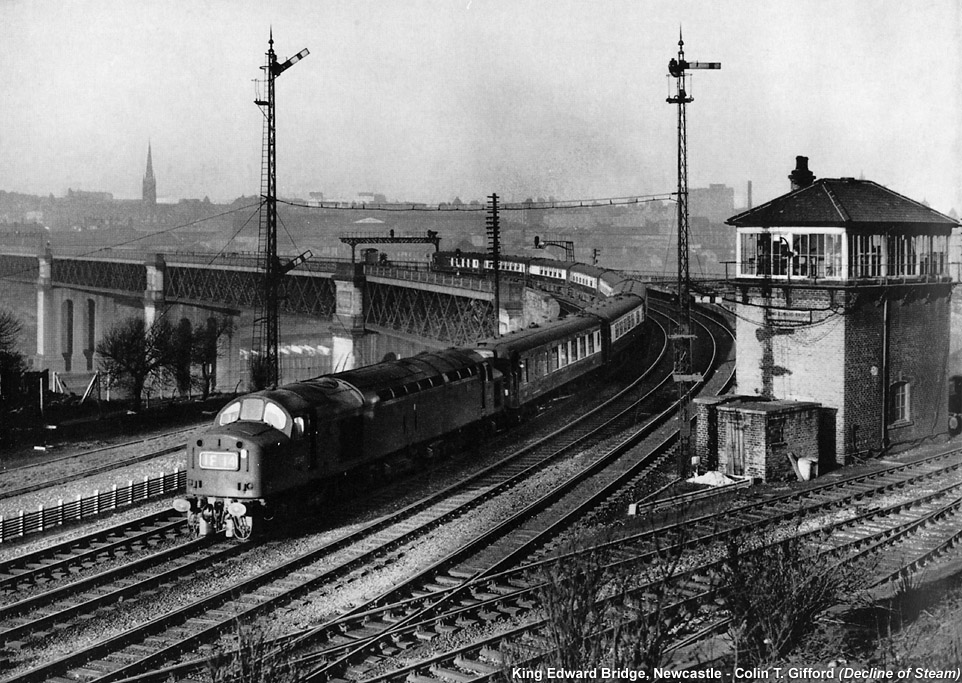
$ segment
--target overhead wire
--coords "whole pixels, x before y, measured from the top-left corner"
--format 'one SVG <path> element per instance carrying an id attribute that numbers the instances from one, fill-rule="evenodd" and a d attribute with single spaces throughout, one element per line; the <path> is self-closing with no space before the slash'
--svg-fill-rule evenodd
<path id="1" fill-rule="evenodd" d="M 131 244 L 149 238 L 165 234 L 210 220 L 241 211 L 253 207 L 260 207 L 260 202 L 256 204 L 249 204 L 224 211 L 220 213 L 187 222 L 182 224 L 148 233 L 132 238 L 79 253 L 71 255 L 72 258 L 83 258 Z M 34 266 L 22 270 L 0 275 L 0 278 L 9 279 L 22 275 L 28 274 L 35 270 Z M 236 238 L 236 233 L 231 239 Z"/>
<path id="2" fill-rule="evenodd" d="M 487 211 L 488 207 L 483 204 L 463 204 L 443 203 L 433 204 L 412 202 L 396 203 L 381 203 L 322 201 L 310 204 L 289 200 L 277 199 L 278 202 L 295 207 L 311 209 L 402 212 L 416 211 L 429 212 L 478 212 Z M 659 201 L 675 201 L 674 197 L 676 193 L 662 193 L 660 194 L 602 198 L 543 201 L 532 201 L 499 203 L 497 208 L 509 211 L 589 208 L 631 205 Z"/>

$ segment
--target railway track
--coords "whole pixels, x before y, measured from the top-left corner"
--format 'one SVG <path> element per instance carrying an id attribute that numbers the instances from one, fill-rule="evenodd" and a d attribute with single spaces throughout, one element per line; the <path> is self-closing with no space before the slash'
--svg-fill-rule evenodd
<path id="1" fill-rule="evenodd" d="M 186 523 L 183 516 L 171 510 L 148 515 L 133 521 L 101 530 L 85 536 L 28 553 L 0 562 L 0 596 L 18 595 L 28 587 L 66 577 L 79 568 L 91 567 L 107 558 L 132 553 L 135 549 L 149 547 L 167 539 L 183 536 L 186 532 Z"/>
<path id="2" fill-rule="evenodd" d="M 673 552 L 686 552 L 686 570 L 670 574 L 671 591 L 659 609 L 685 610 L 690 627 L 676 638 L 675 648 L 691 647 L 724 629 L 728 622 L 714 601 L 725 543 L 735 535 L 756 534 L 761 527 L 796 536 L 789 526 L 821 514 L 834 517 L 833 521 L 813 525 L 800 536 L 810 538 L 825 552 L 852 560 L 905 544 L 905 553 L 889 553 L 879 568 L 876 582 L 890 581 L 953 550 L 962 540 L 959 522 L 962 505 L 962 453 L 955 451 L 911 463 L 851 477 L 806 491 L 778 496 L 718 514 L 697 516 L 586 550 L 602 554 L 606 568 L 629 567 L 640 573 L 658 574 L 651 566 Z M 315 671 L 305 680 L 322 682 L 336 676 L 365 681 L 411 680 L 427 683 L 432 680 L 486 680 L 506 662 L 501 654 L 507 644 L 519 652 L 512 665 L 533 665 L 546 654 L 545 621 L 536 617 L 530 623 L 418 661 L 400 669 L 378 673 L 379 668 L 390 668 L 391 656 L 405 649 L 410 659 L 421 643 L 494 622 L 519 621 L 538 605 L 547 567 L 577 560 L 580 553 L 570 553 L 472 580 L 457 587 L 448 587 L 427 598 L 413 598 L 330 623 L 324 627 L 337 635 L 318 651 L 300 660 Z M 841 517 L 832 511 L 867 498 L 875 499 L 920 483 L 932 484 L 934 480 L 944 480 L 935 491 L 914 498 L 874 506 Z M 373 624 L 386 624 L 390 647 L 380 647 L 380 656 L 348 657 L 345 653 L 363 653 L 357 643 L 375 644 L 369 630 Z M 658 593 L 659 580 L 647 581 L 632 589 L 635 597 Z M 354 638 L 353 646 L 333 641 Z M 703 561 L 695 560 L 691 554 L 698 549 Z M 451 600 L 466 589 L 466 599 Z"/>
<path id="3" fill-rule="evenodd" d="M 380 542 L 371 550 L 352 560 L 345 561 L 331 570 L 312 575 L 310 571 L 299 570 L 306 563 L 317 559 L 316 556 L 302 558 L 279 569 L 256 577 L 250 582 L 235 587 L 231 594 L 253 590 L 256 586 L 280 576 L 289 576 L 291 571 L 297 570 L 299 575 L 297 579 L 301 584 L 293 587 L 289 585 L 281 589 L 281 594 L 272 598 L 262 595 L 254 601 L 258 603 L 253 609 L 241 609 L 248 614 L 264 610 L 280 602 L 288 601 L 300 592 L 311 589 L 312 585 L 328 581 L 351 570 L 360 562 L 365 562 L 388 551 L 391 543 L 398 542 L 411 536 L 410 524 L 406 524 L 403 535 L 397 540 L 376 539 Z M 190 646 L 184 633 L 177 633 L 180 643 L 147 657 L 143 656 L 143 646 L 137 646 L 138 652 L 125 656 L 115 653 L 111 655 L 112 661 L 101 661 L 99 665 L 74 670 L 74 676 L 83 679 L 111 680 L 137 669 L 152 665 L 158 661 L 176 655 L 177 651 Z M 214 619 L 193 616 L 200 607 L 196 605 L 169 616 L 170 620 L 182 621 L 186 618 L 194 622 L 194 628 L 190 629 L 195 640 L 209 639 L 216 632 L 223 629 L 224 624 L 209 626 L 218 619 L 229 621 L 239 615 L 236 607 L 224 608 L 224 600 L 230 597 L 225 592 L 206 602 L 216 605 Z M 86 652 L 75 654 L 64 660 L 59 661 L 44 670 L 36 670 L 27 674 L 25 680 L 40 680 L 54 669 L 70 666 L 117 647 L 138 636 L 133 633 L 127 633 L 120 640 L 114 639 Z M 504 488 L 509 488 L 525 477 L 531 475 L 531 470 L 540 468 L 545 461 L 557 458 L 571 448 L 570 442 L 567 447 L 563 447 L 548 457 L 541 455 L 535 456 L 543 463 L 534 467 L 528 466 L 519 474 L 511 477 Z M 557 499 L 560 495 L 556 493 L 532 505 L 524 515 L 516 515 L 517 520 L 529 516 L 540 506 L 544 506 L 552 498 Z M 163 627 L 154 621 L 140 629 L 140 638 L 151 632 Z M 615 412 L 623 418 L 625 413 L 637 408 L 638 396 L 634 397 L 627 408 L 621 408 Z M 499 477 L 504 478 L 507 473 L 507 469 L 502 462 L 485 471 L 490 475 L 495 470 L 499 471 Z M 608 411 L 609 416 L 601 425 L 595 428 L 596 433 L 613 420 L 610 407 Z M 343 546 L 356 545 L 357 538 L 345 539 Z M 123 660 L 136 659 L 134 664 L 125 667 Z M 520 454 L 536 452 L 535 448 L 528 448 Z M 584 440 L 584 436 L 577 436 L 579 442 Z M 589 474 L 582 474 L 580 478 L 585 478 Z M 282 579 L 290 584 L 290 578 Z M 572 481 L 576 482 L 579 477 L 575 476 Z M 462 506 L 461 515 L 466 508 Z M 546 538 L 551 536 L 545 533 Z"/>
<path id="4" fill-rule="evenodd" d="M 407 528 L 397 539 L 371 538 L 369 534 L 378 533 L 372 525 L 363 532 L 371 539 L 369 544 L 374 544 L 374 549 L 352 560 L 341 561 L 338 567 L 318 575 L 312 576 L 300 568 L 317 559 L 317 554 L 310 553 L 280 568 L 275 572 L 264 573 L 252 579 L 251 584 L 242 586 L 206 601 L 210 604 L 222 603 L 240 590 L 252 590 L 255 583 L 261 585 L 281 575 L 289 575 L 293 571 L 299 572 L 306 581 L 292 590 L 285 590 L 286 595 L 280 599 L 265 600 L 265 603 L 275 604 L 284 600 L 289 600 L 300 591 L 309 589 L 312 584 L 331 580 L 333 576 L 342 575 L 356 566 L 358 562 L 370 561 L 370 558 L 390 551 L 391 543 L 398 543 L 416 533 L 423 533 L 425 527 L 433 527 L 451 513 L 443 511 L 440 516 L 436 511 L 432 513 L 438 519 L 421 524 L 421 529 L 410 530 L 411 523 L 403 524 Z M 77 665 L 78 662 L 86 661 L 102 652 L 108 651 L 136 637 L 142 637 L 148 633 L 164 627 L 160 624 L 151 622 L 141 629 L 139 635 L 129 633 L 83 653 L 78 653 L 47 667 L 28 672 L 22 680 L 40 680 L 58 670 Z M 484 471 L 470 482 L 462 482 L 453 488 L 469 488 L 475 498 L 480 499 L 511 486 L 508 472 L 504 462 Z M 181 610 L 169 620 L 184 620 L 200 607 L 195 605 L 185 610 Z M 496 470 L 500 471 L 499 477 L 508 484 L 477 483 L 485 477 L 493 477 Z M 410 516 L 420 508 L 426 507 L 432 503 L 428 501 L 415 504 L 404 511 L 404 515 Z M 353 536 L 336 545 L 343 547 L 357 546 L 358 538 Z M 117 676 L 120 670 L 115 660 L 102 667 L 114 672 L 113 677 Z M 530 476 L 532 466 L 525 466 L 522 470 L 525 474 L 512 475 L 515 482 L 519 477 Z M 478 503 L 476 502 L 460 505 L 460 511 L 453 514 L 462 514 Z M 77 671 L 80 676 L 88 678 L 95 674 L 90 669 Z M 446 491 L 430 500 L 439 500 L 451 495 L 453 491 Z M 146 658 L 140 657 L 138 666 L 150 665 Z M 334 547 L 323 548 L 322 554 L 329 554 L 335 551 Z M 222 617 L 231 610 L 219 609 Z M 227 614 L 227 623 L 237 614 Z M 512 459 L 523 458 L 523 452 Z M 169 657 L 173 652 L 169 650 L 164 656 Z M 544 463 L 540 463 L 536 468 L 544 467 Z M 209 637 L 211 633 L 205 633 L 202 637 Z M 259 597 L 255 602 L 262 603 Z"/>
<path id="5" fill-rule="evenodd" d="M 0 487 L 0 501 L 31 493 L 48 488 L 55 488 L 85 478 L 119 469 L 183 450 L 183 443 L 151 449 L 145 453 L 129 455 L 129 448 L 146 446 L 152 442 L 185 436 L 197 428 L 195 427 L 174 430 L 164 435 L 90 450 L 64 456 L 46 459 L 26 465 L 5 467 L 3 483 Z M 48 478 L 51 467 L 60 467 L 71 471 L 53 479 Z M 91 466 L 94 461 L 99 463 Z"/>

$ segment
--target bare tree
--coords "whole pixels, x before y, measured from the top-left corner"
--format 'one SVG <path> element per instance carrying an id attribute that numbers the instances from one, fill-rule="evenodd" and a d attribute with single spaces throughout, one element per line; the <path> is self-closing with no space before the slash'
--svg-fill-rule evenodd
<path id="1" fill-rule="evenodd" d="M 843 564 L 836 558 L 820 554 L 815 546 L 809 546 L 804 539 L 792 537 L 775 543 L 760 543 L 756 549 L 747 549 L 746 539 L 733 539 L 728 544 L 721 595 L 731 616 L 730 634 L 734 648 L 735 664 L 742 667 L 757 666 L 770 666 L 798 646 L 805 635 L 812 631 L 818 617 L 831 608 L 848 603 L 859 596 L 865 585 L 865 575 L 855 567 Z"/>
<path id="2" fill-rule="evenodd" d="M 184 318 L 171 331 L 168 353 L 168 361 L 167 370 L 181 395 L 189 395 L 194 384 L 195 380 L 192 370 L 194 341 L 195 334 L 189 320 Z"/>
<path id="3" fill-rule="evenodd" d="M 18 349 L 19 336 L 22 330 L 22 323 L 13 312 L 0 308 L 0 411 L 4 412 L 17 404 L 21 396 L 21 380 L 26 369 L 26 362 L 24 356 Z"/>
<path id="4" fill-rule="evenodd" d="M 131 317 L 122 321 L 108 331 L 97 345 L 97 352 L 100 357 L 100 367 L 110 380 L 128 388 L 130 392 L 135 410 L 140 410 L 144 387 L 148 380 L 159 376 L 170 363 L 170 341 L 172 333 L 170 324 L 166 319 L 162 318 L 149 327 L 141 317 Z"/>
<path id="5" fill-rule="evenodd" d="M 668 649 L 674 634 L 688 618 L 685 610 L 674 604 L 676 594 L 672 589 L 673 580 L 678 574 L 684 535 L 680 535 L 662 547 L 659 542 L 655 557 L 641 563 L 609 564 L 610 558 L 605 550 L 584 551 L 587 541 L 576 541 L 571 549 L 575 553 L 547 570 L 541 596 L 547 620 L 545 635 L 551 644 L 551 650 L 542 661 L 547 665 L 575 670 L 605 666 L 614 669 L 644 670 L 650 674 L 669 660 Z"/>
<path id="6" fill-rule="evenodd" d="M 27 369 L 27 362 L 16 346 L 24 326 L 18 317 L 11 312 L 0 308 L 0 416 L 20 405 L 23 399 L 23 393 L 21 389 L 23 374 Z M 6 433 L 11 426 L 12 420 L 0 418 L 0 432 Z"/>

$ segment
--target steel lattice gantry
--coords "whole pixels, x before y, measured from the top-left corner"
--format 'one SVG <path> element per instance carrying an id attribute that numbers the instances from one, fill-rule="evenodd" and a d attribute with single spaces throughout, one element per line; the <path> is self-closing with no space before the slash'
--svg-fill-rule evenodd
<path id="1" fill-rule="evenodd" d="M 365 314 L 365 324 L 387 328 L 407 334 L 431 338 L 457 345 L 468 345 L 480 339 L 494 337 L 492 293 L 483 292 L 456 292 L 449 288 L 424 286 L 416 287 L 368 280 L 365 284 L 364 294 L 367 304 Z"/>

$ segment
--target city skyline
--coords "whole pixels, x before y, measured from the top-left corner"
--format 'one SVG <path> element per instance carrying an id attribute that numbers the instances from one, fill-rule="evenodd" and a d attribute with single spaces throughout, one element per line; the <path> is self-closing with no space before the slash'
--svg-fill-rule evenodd
<path id="1" fill-rule="evenodd" d="M 222 203 L 260 191 L 261 111 L 252 103 L 271 29 L 280 60 L 307 47 L 312 54 L 278 79 L 278 186 L 280 195 L 353 199 L 361 190 L 426 203 L 479 199 L 495 191 L 510 201 L 538 195 L 567 199 L 672 192 L 676 184 L 676 111 L 665 100 L 671 91 L 666 62 L 676 55 L 679 25 L 683 26 L 687 59 L 722 62 L 722 71 L 696 73 L 688 113 L 690 186 L 724 183 L 736 189 L 736 204 L 744 206 L 746 181 L 752 181 L 755 205 L 786 192 L 795 155 L 808 156 L 816 177 L 864 176 L 943 212 L 962 210 L 962 137 L 959 125 L 962 8 L 949 0 L 917 3 L 906 9 L 881 0 L 846 3 L 607 3 L 602 6 L 576 2 L 416 2 L 387 7 L 373 2 L 282 3 L 266 11 L 255 3 L 119 3 L 89 0 L 69 4 L 43 1 L 0 4 L 0 35 L 8 47 L 0 75 L 9 104 L 0 111 L 0 190 L 61 197 L 68 188 L 110 192 L 118 199 L 140 198 L 148 144 L 152 145 L 158 200 L 202 197 Z"/>

